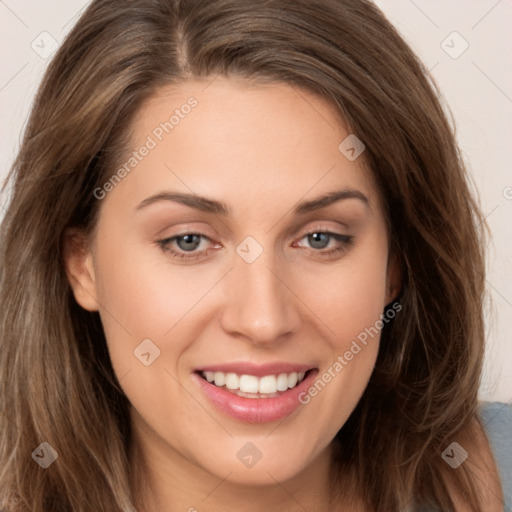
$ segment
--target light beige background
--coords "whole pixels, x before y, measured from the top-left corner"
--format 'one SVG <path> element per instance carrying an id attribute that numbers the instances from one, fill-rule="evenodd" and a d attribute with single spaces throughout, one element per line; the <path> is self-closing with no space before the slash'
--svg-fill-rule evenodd
<path id="1" fill-rule="evenodd" d="M 487 352 L 484 377 L 481 386 L 481 398 L 487 400 L 512 401 L 512 109 L 512 33 L 510 29 L 512 18 L 512 0 L 377 0 L 379 5 L 431 71 L 455 117 L 460 145 L 471 170 L 493 237 L 493 246 L 489 248 L 487 285 L 494 309 L 487 314 Z M 18 148 L 20 137 L 37 87 L 54 48 L 61 42 L 89 1 L 83 0 L 24 0 L 0 0 L 0 178 L 4 178 Z M 3 212 L 5 196 L 0 204 L 0 216 Z"/>

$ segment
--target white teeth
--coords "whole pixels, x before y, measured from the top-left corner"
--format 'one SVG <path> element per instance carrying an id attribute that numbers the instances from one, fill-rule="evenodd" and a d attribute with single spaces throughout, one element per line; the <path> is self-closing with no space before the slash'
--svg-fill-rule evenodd
<path id="1" fill-rule="evenodd" d="M 225 385 L 225 374 L 221 372 L 215 372 L 214 375 L 214 379 L 215 385 L 221 387 Z"/>
<path id="2" fill-rule="evenodd" d="M 238 376 L 234 373 L 227 373 L 225 377 L 225 384 L 228 389 L 234 390 L 239 389 L 240 380 Z"/>
<path id="3" fill-rule="evenodd" d="M 257 377 L 250 375 L 243 375 L 240 377 L 239 388 L 241 392 L 248 393 L 258 393 L 259 389 L 259 380 Z"/>
<path id="4" fill-rule="evenodd" d="M 265 376 L 259 379 L 259 393 L 268 394 L 277 392 L 277 378 L 273 375 L 268 375 L 270 376 Z"/>
<path id="5" fill-rule="evenodd" d="M 277 382 L 277 390 L 280 391 L 286 391 L 288 388 L 288 375 L 284 373 L 278 375 Z"/>
<path id="6" fill-rule="evenodd" d="M 240 376 L 234 373 L 229 373 L 205 371 L 201 373 L 207 381 L 214 384 L 219 387 L 225 387 L 232 391 L 238 391 L 239 396 L 255 397 L 259 395 L 268 395 L 277 396 L 277 392 L 283 392 L 294 387 L 303 380 L 305 376 L 305 372 L 299 372 L 283 373 L 276 375 L 267 375 L 259 378 L 255 376 L 245 374 Z"/>

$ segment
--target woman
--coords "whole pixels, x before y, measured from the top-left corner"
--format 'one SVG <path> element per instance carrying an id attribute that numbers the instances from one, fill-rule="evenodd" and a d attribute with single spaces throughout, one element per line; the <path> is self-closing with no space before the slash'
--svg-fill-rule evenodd
<path id="1" fill-rule="evenodd" d="M 374 511 L 425 510 L 499 511 L 509 497 L 485 431 L 477 398 L 483 351 L 483 218 L 471 194 L 450 127 L 424 68 L 376 7 L 368 1 L 99 1 L 93 1 L 59 50 L 44 77 L 11 178 L 12 196 L 2 227 L 1 480 L 3 511 L 326 510 Z"/>

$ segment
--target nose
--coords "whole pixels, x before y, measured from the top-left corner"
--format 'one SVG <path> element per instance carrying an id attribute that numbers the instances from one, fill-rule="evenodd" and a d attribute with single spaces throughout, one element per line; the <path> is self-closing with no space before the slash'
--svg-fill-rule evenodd
<path id="1" fill-rule="evenodd" d="M 298 330 L 300 319 L 297 309 L 296 297 L 286 282 L 284 273 L 279 271 L 274 263 L 264 253 L 255 261 L 249 264 L 237 256 L 235 267 L 229 274 L 224 284 L 226 299 L 221 317 L 221 322 L 224 330 L 231 335 L 244 338 L 255 345 L 266 346 L 283 340 L 286 336 Z"/>

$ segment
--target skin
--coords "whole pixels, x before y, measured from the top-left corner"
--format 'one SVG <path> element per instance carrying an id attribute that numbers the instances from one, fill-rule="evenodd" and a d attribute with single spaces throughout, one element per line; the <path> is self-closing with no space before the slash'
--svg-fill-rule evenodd
<path id="1" fill-rule="evenodd" d="M 193 95 L 199 103 L 102 201 L 96 230 L 84 241 L 78 232 L 69 232 L 68 274 L 77 302 L 87 310 L 100 312 L 115 373 L 132 405 L 131 417 L 136 449 L 133 462 L 148 481 L 146 512 L 168 510 L 237 510 L 237 500 L 244 500 L 244 510 L 326 510 L 333 504 L 329 489 L 332 440 L 358 403 L 375 365 L 379 340 L 376 335 L 315 398 L 280 422 L 252 424 L 232 419 L 214 407 L 192 379 L 192 372 L 200 366 L 238 361 L 307 363 L 325 372 L 363 330 L 375 324 L 386 305 L 397 296 L 401 285 L 398 264 L 389 256 L 388 235 L 381 199 L 362 157 L 350 162 L 337 148 L 350 133 L 325 100 L 283 84 L 259 85 L 241 80 L 217 78 L 211 82 L 188 82 L 163 89 L 142 107 L 132 126 L 133 148 L 139 148 L 158 125 Z M 163 191 L 191 193 L 226 203 L 230 215 L 203 212 L 167 199 L 136 209 L 142 201 Z M 207 235 L 195 252 L 202 255 L 194 260 L 179 260 L 156 241 L 197 231 Z M 294 214 L 295 205 L 341 189 L 356 190 L 367 198 L 367 203 L 355 198 L 341 200 L 307 214 Z M 352 243 L 341 244 L 331 237 L 327 249 L 314 249 L 306 233 L 327 231 L 353 237 Z M 133 354 L 137 346 L 148 337 L 160 349 L 160 356 L 146 367 Z M 247 263 L 235 250 L 248 235 L 254 238 L 264 251 L 253 263 Z M 248 441 L 254 444 L 263 456 L 253 468 L 243 466 L 236 454 Z M 167 245 L 187 255 L 175 242 Z"/>

